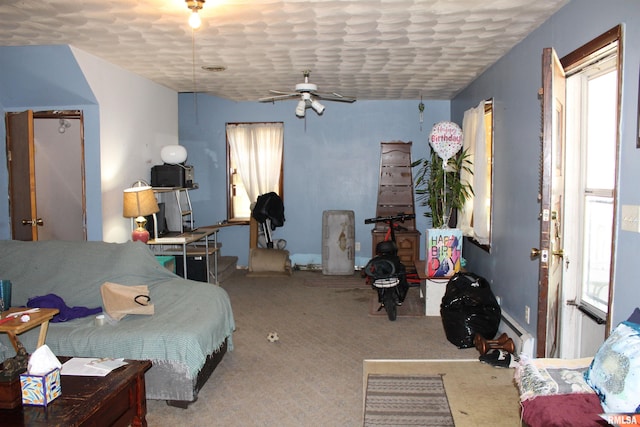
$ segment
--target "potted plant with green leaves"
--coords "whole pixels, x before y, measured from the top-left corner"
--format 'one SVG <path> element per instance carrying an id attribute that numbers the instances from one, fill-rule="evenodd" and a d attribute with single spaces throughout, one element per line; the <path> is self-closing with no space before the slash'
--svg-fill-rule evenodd
<path id="1" fill-rule="evenodd" d="M 443 170 L 443 160 L 436 151 L 432 149 L 430 157 L 417 160 L 411 165 L 418 168 L 414 176 L 414 183 L 416 198 L 420 205 L 429 207 L 429 211 L 424 212 L 425 217 L 431 218 L 433 228 L 446 228 L 456 224 L 449 224 L 455 211 L 461 209 L 469 197 L 473 195 L 473 190 L 471 184 L 461 179 L 461 170 L 472 173 L 470 169 L 471 163 L 467 149 L 462 151 L 447 160 L 446 166 Z"/>
<path id="2" fill-rule="evenodd" d="M 431 152 L 430 157 L 412 162 L 412 167 L 419 167 L 413 181 L 418 202 L 423 206 L 428 206 L 429 210 L 424 215 L 432 220 L 432 227 L 427 230 L 426 245 L 426 273 L 428 277 L 451 277 L 460 270 L 463 264 L 462 253 L 462 230 L 449 227 L 454 212 L 463 208 L 467 199 L 473 195 L 472 185 L 460 176 L 462 171 L 472 174 L 470 157 L 467 150 L 462 150 L 462 132 L 458 125 L 452 122 L 441 122 L 434 125 L 429 137 Z"/>
<path id="3" fill-rule="evenodd" d="M 434 150 L 428 158 L 418 160 L 411 165 L 418 168 L 415 177 L 415 185 L 416 199 L 422 206 L 426 206 L 430 209 L 423 214 L 431 219 L 433 225 L 427 230 L 426 243 L 426 273 L 428 277 L 433 278 L 451 277 L 465 265 L 462 256 L 462 230 L 455 228 L 456 224 L 454 212 L 461 209 L 467 200 L 473 193 L 471 185 L 461 179 L 460 171 L 465 170 L 471 172 L 468 168 L 471 164 L 467 150 L 463 151 L 446 160 L 446 168 L 442 168 L 444 161 Z"/>

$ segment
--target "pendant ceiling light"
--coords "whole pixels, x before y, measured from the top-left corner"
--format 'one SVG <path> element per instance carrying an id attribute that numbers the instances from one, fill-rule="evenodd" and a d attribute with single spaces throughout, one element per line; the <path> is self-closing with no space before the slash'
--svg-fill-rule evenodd
<path id="1" fill-rule="evenodd" d="M 202 9 L 205 2 L 205 0 L 185 0 L 187 7 L 193 12 L 189 18 L 189 24 L 192 29 L 198 29 L 201 25 L 201 19 L 198 13 L 198 11 Z"/>
<path id="2" fill-rule="evenodd" d="M 205 2 L 205 0 L 185 0 L 187 6 L 192 12 L 190 17 L 188 21 L 191 28 L 192 38 L 192 65 L 193 83 L 194 87 L 193 91 L 194 97 L 194 104 L 197 115 L 197 92 L 196 75 L 195 71 L 196 67 L 195 52 L 195 36 L 196 30 L 200 29 L 201 23 L 201 19 L 198 12 L 202 9 Z"/>

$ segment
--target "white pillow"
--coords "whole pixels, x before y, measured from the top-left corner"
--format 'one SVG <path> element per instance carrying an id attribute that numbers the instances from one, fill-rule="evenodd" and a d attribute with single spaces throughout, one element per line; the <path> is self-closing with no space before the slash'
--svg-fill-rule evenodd
<path id="1" fill-rule="evenodd" d="M 589 368 L 585 373 L 585 379 L 598 395 L 601 401 L 604 410 L 608 413 L 640 413 L 640 325 L 626 321 L 619 324 L 613 331 L 597 352 Z"/>

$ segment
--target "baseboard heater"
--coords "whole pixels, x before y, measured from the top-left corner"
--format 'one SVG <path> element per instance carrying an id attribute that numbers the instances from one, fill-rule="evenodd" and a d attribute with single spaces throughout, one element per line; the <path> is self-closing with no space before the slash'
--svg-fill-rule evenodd
<path id="1" fill-rule="evenodd" d="M 301 264 L 295 263 L 293 267 L 294 270 L 305 271 L 322 271 L 322 265 L 320 264 L 315 264 L 311 263 L 307 264 Z"/>
<path id="2" fill-rule="evenodd" d="M 534 337 L 517 323 L 510 315 L 503 310 L 501 316 L 501 320 L 498 331 L 498 335 L 505 333 L 514 340 L 516 350 L 516 354 L 520 355 L 524 355 L 532 358 L 534 349 Z"/>

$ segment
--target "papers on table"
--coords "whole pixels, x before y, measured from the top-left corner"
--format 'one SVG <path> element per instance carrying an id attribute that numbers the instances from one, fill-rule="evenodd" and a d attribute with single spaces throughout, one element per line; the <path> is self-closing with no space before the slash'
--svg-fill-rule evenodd
<path id="1" fill-rule="evenodd" d="M 159 244 L 182 244 L 186 243 L 186 238 L 183 236 L 176 236 L 174 237 L 160 237 L 153 239 L 153 242 Z"/>
<path id="2" fill-rule="evenodd" d="M 63 364 L 61 372 L 62 375 L 89 376 L 106 376 L 108 373 L 117 368 L 128 364 L 123 359 L 103 358 L 86 358 L 74 357 Z"/>

